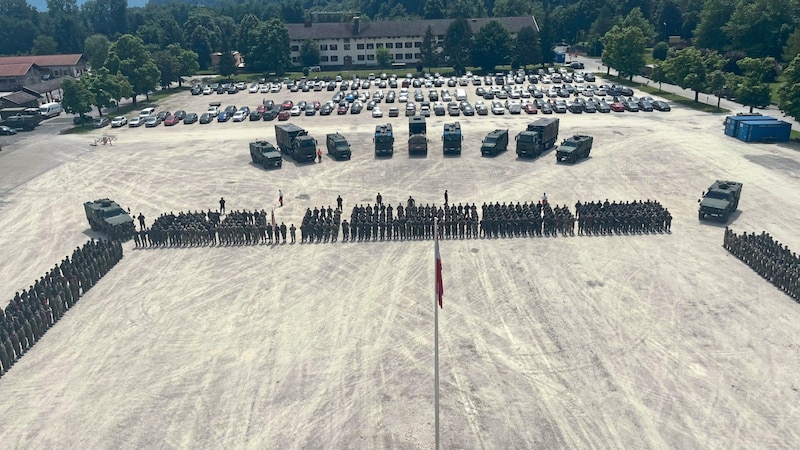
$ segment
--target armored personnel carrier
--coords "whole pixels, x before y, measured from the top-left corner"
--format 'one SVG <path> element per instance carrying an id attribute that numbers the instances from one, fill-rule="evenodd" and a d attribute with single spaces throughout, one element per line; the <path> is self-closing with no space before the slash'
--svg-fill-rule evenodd
<path id="1" fill-rule="evenodd" d="M 117 203 L 107 198 L 104 198 L 93 201 L 84 203 L 85 214 L 92 230 L 105 233 L 109 239 L 117 239 L 125 241 L 131 238 L 134 231 L 135 231 L 133 218 Z"/>
<path id="2" fill-rule="evenodd" d="M 266 141 L 256 141 L 249 144 L 251 158 L 253 163 L 261 165 L 264 168 L 274 167 L 278 168 L 282 167 L 282 155 L 272 144 Z"/>
<path id="3" fill-rule="evenodd" d="M 703 193 L 703 198 L 699 200 L 699 211 L 698 216 L 699 220 L 703 220 L 707 217 L 714 217 L 718 219 L 722 222 L 727 222 L 731 214 L 737 210 L 743 184 L 738 182 L 717 180 L 707 191 Z"/>
<path id="4" fill-rule="evenodd" d="M 557 150 L 556 155 L 557 162 L 564 161 L 574 163 L 578 160 L 584 158 L 588 158 L 593 144 L 593 137 L 586 135 L 576 135 L 564 140 Z"/>
<path id="5" fill-rule="evenodd" d="M 338 159 L 350 159 L 352 154 L 350 145 L 344 136 L 338 133 L 334 133 L 332 134 L 327 134 L 326 139 L 326 144 L 328 153 Z"/>
<path id="6" fill-rule="evenodd" d="M 393 152 L 394 137 L 391 123 L 388 123 L 384 125 L 376 125 L 374 138 L 375 156 L 386 155 L 392 156 Z"/>
<path id="7" fill-rule="evenodd" d="M 481 149 L 481 155 L 483 156 L 490 155 L 495 156 L 507 150 L 508 142 L 508 129 L 496 129 L 488 134 L 482 142 Z"/>
<path id="8" fill-rule="evenodd" d="M 459 121 L 454 123 L 445 123 L 444 126 L 442 139 L 443 141 L 443 154 L 461 154 L 462 144 L 463 138 Z"/>

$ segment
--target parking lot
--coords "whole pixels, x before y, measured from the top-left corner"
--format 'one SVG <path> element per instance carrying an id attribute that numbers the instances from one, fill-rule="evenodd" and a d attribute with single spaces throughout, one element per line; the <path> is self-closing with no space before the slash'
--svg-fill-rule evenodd
<path id="1" fill-rule="evenodd" d="M 92 236 L 80 203 L 108 196 L 151 222 L 162 213 L 216 209 L 222 196 L 230 209 L 274 211 L 277 222 L 298 224 L 307 208 L 334 205 L 341 194 L 347 219 L 354 205 L 373 203 L 377 193 L 394 206 L 412 196 L 418 204 L 441 204 L 445 188 L 453 204 L 536 202 L 546 192 L 551 204 L 572 206 L 578 201 L 658 199 L 673 215 L 672 234 L 442 240 L 444 307 L 440 312 L 441 419 L 444 448 L 587 448 L 601 442 L 613 448 L 795 448 L 800 440 L 792 424 L 799 421 L 797 370 L 800 366 L 800 307 L 721 248 L 724 224 L 697 221 L 697 198 L 716 178 L 744 182 L 742 200 L 729 226 L 738 231 L 767 231 L 794 250 L 800 248 L 795 225 L 800 222 L 800 161 L 794 145 L 749 145 L 722 135 L 723 117 L 674 106 L 671 112 L 553 113 L 561 120 L 559 140 L 580 132 L 594 137 L 591 156 L 574 164 L 557 163 L 552 150 L 534 159 L 518 159 L 512 148 L 496 157 L 482 157 L 479 149 L 486 134 L 501 127 L 514 136 L 540 114 L 429 117 L 427 157 L 407 156 L 407 117 L 373 119 L 365 108 L 360 115 L 296 116 L 287 121 L 306 128 L 322 148 L 326 133 L 339 132 L 352 144 L 352 160 L 297 164 L 287 158 L 281 169 L 266 170 L 250 162 L 248 143 L 259 138 L 275 143 L 275 121 L 252 121 L 96 130 L 86 135 L 49 136 L 41 141 L 22 141 L 0 155 L 0 178 L 13 177 L 23 167 L 42 165 L 38 172 L 5 192 L 0 210 L 0 243 L 3 274 L 0 285 L 8 298 Z M 0 439 L 11 448 L 76 447 L 430 448 L 433 441 L 433 243 L 427 240 L 359 243 L 292 244 L 138 250 L 126 242 L 124 259 L 0 381 Z M 254 108 L 264 100 L 327 102 L 331 92 L 282 92 L 274 94 L 178 94 L 158 103 L 157 110 L 204 112 L 210 102 Z M 396 131 L 395 154 L 390 158 L 375 158 L 372 139 L 376 124 L 390 122 Z M 459 120 L 465 139 L 460 157 L 441 154 L 443 123 Z M 103 134 L 116 136 L 113 146 L 89 145 Z M 93 433 L 71 433 L 76 422 Z M 467 101 L 476 104 L 475 86 L 470 86 Z M 278 189 L 284 192 L 284 207 L 278 205 Z"/>

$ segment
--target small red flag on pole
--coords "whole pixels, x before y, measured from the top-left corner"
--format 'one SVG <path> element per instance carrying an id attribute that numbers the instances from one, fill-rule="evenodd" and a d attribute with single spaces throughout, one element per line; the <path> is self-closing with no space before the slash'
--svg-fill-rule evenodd
<path id="1" fill-rule="evenodd" d="M 442 265 L 440 253 L 439 248 L 439 239 L 438 228 L 435 232 L 435 254 L 436 276 L 436 295 L 440 308 L 442 308 L 443 285 L 442 278 Z"/>

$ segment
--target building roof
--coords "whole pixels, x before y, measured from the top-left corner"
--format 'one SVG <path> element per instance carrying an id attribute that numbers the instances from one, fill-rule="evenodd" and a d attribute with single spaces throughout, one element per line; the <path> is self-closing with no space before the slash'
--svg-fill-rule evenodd
<path id="1" fill-rule="evenodd" d="M 358 33 L 354 35 L 355 27 L 353 22 L 331 23 L 313 23 L 309 27 L 304 24 L 286 24 L 291 40 L 298 40 L 313 39 L 311 40 L 354 38 L 391 38 L 411 36 L 424 36 L 429 25 L 434 36 L 444 35 L 453 19 L 436 19 L 434 20 L 399 21 L 359 21 Z M 516 33 L 525 26 L 529 26 L 538 31 L 538 26 L 533 16 L 521 16 L 517 17 L 481 18 L 467 19 L 471 26 L 473 33 L 477 33 L 483 25 L 492 20 L 499 21 L 509 33 Z"/>
<path id="2" fill-rule="evenodd" d="M 22 91 L 17 91 L 0 97 L 4 103 L 12 104 L 20 106 L 29 106 L 38 104 L 38 97 L 32 95 Z"/>
<path id="3" fill-rule="evenodd" d="M 17 63 L 13 64 L 0 64 L 0 77 L 14 77 L 23 76 L 27 74 L 35 64 L 31 63 Z"/>
<path id="4" fill-rule="evenodd" d="M 61 54 L 57 55 L 42 55 L 20 56 L 14 56 L 0 57 L 0 66 L 11 64 L 33 63 L 41 67 L 56 66 L 73 66 L 78 64 L 83 56 L 82 54 Z"/>
<path id="5" fill-rule="evenodd" d="M 67 79 L 75 79 L 69 76 L 63 76 L 65 77 L 60 77 L 22 86 L 22 90 L 23 90 L 33 95 L 37 95 L 41 97 L 42 95 L 56 90 L 61 88 L 63 83 Z"/>

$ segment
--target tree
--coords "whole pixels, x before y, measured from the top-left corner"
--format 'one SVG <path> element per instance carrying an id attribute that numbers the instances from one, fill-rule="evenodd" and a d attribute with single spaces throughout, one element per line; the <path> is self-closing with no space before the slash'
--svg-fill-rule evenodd
<path id="1" fill-rule="evenodd" d="M 472 45 L 472 31 L 469 23 L 466 19 L 462 18 L 453 20 L 445 31 L 444 43 L 443 43 L 445 55 L 451 65 L 458 71 L 464 68 L 469 59 Z"/>
<path id="2" fill-rule="evenodd" d="M 632 26 L 622 28 L 616 24 L 602 39 L 603 44 L 602 63 L 617 70 L 620 76 L 627 76 L 631 79 L 635 75 L 641 72 L 645 65 L 644 54 L 646 39 L 640 28 Z"/>
<path id="3" fill-rule="evenodd" d="M 92 30 L 96 33 L 102 34 L 111 37 L 123 34 L 126 30 L 126 20 L 127 0 L 87 0 L 82 7 L 83 15 L 87 18 Z"/>
<path id="4" fill-rule="evenodd" d="M 197 53 L 200 68 L 207 69 L 211 63 L 211 54 L 221 48 L 220 43 L 222 42 L 221 31 L 218 25 L 216 24 L 210 11 L 203 8 L 196 8 L 183 25 L 183 41 L 189 49 Z"/>
<path id="5" fill-rule="evenodd" d="M 37 36 L 37 28 L 39 20 L 39 15 L 37 11 L 24 0 L 4 0 L 0 2 L 0 54 L 4 54 L 11 55 L 30 52 L 34 40 Z"/>
<path id="6" fill-rule="evenodd" d="M 652 52 L 652 56 L 654 60 L 658 60 L 662 61 L 666 59 L 669 50 L 669 46 L 667 42 L 662 42 L 657 43 L 653 48 Z"/>
<path id="7" fill-rule="evenodd" d="M 713 49 L 721 52 L 729 43 L 728 39 L 720 30 L 728 21 L 733 13 L 735 2 L 731 0 L 706 0 L 703 4 L 699 17 L 699 22 L 694 30 L 695 46 L 699 48 Z"/>
<path id="8" fill-rule="evenodd" d="M 778 89 L 778 99 L 779 97 L 778 107 L 782 112 L 796 120 L 800 120 L 800 56 L 796 56 L 789 64 L 783 73 L 784 80 L 780 85 Z"/>
<path id="9" fill-rule="evenodd" d="M 518 31 L 514 46 L 514 59 L 517 65 L 526 68 L 528 64 L 535 64 L 541 61 L 541 48 L 539 40 L 539 33 L 530 26 L 525 26 Z"/>
<path id="10" fill-rule="evenodd" d="M 739 84 L 738 77 L 734 74 L 722 71 L 723 70 L 714 70 L 707 75 L 707 89 L 716 96 L 718 100 L 717 105 L 718 109 L 720 106 L 721 98 L 724 97 L 730 98 L 734 93 L 732 87 Z"/>
<path id="11" fill-rule="evenodd" d="M 127 78 L 132 87 L 133 101 L 135 105 L 137 95 L 144 94 L 149 98 L 149 92 L 154 89 L 160 80 L 161 74 L 152 57 L 141 39 L 129 34 L 122 36 L 111 45 L 105 65 L 111 74 L 120 74 Z"/>
<path id="12" fill-rule="evenodd" d="M 511 52 L 511 39 L 507 30 L 497 20 L 491 20 L 484 25 L 474 37 L 471 52 L 473 64 L 480 66 L 485 71 L 492 71 L 497 66 L 507 63 Z"/>
<path id="13" fill-rule="evenodd" d="M 90 74 L 86 74 L 82 79 L 88 89 L 92 94 L 93 98 L 92 104 L 97 107 L 99 115 L 102 116 L 102 108 L 118 105 L 120 99 L 132 96 L 132 86 L 125 77 L 119 74 L 112 75 L 107 68 L 102 67 Z"/>
<path id="14" fill-rule="evenodd" d="M 283 23 L 278 19 L 274 18 L 261 24 L 256 37 L 256 42 L 253 53 L 252 60 L 248 63 L 253 70 L 263 72 L 274 72 L 281 76 L 291 64 L 290 53 L 290 42 L 288 30 Z"/>
<path id="15" fill-rule="evenodd" d="M 58 43 L 51 37 L 47 35 L 41 34 L 35 38 L 33 42 L 33 46 L 30 52 L 34 55 L 48 55 L 58 53 Z"/>
<path id="16" fill-rule="evenodd" d="M 654 27 L 644 16 L 640 7 L 635 7 L 630 11 L 626 17 L 619 22 L 620 28 L 633 27 L 638 28 L 642 33 L 645 38 L 645 44 L 653 39 L 655 35 Z"/>
<path id="17" fill-rule="evenodd" d="M 712 72 L 721 68 L 724 62 L 721 56 L 715 52 L 708 52 L 705 56 L 697 49 L 693 47 L 688 47 L 678 51 L 670 51 L 667 59 L 662 62 L 666 76 L 671 82 L 685 89 L 689 89 L 695 92 L 695 103 L 699 98 L 699 92 L 707 88 L 707 75 Z"/>
<path id="18" fill-rule="evenodd" d="M 153 60 L 160 72 L 160 86 L 167 88 L 174 81 L 178 80 L 180 77 L 179 73 L 180 69 L 177 59 L 167 50 L 160 50 L 152 53 Z"/>
<path id="19" fill-rule="evenodd" d="M 423 67 L 428 67 L 429 70 L 436 65 L 438 59 L 436 51 L 434 38 L 431 26 L 428 26 L 424 35 L 420 50 L 421 54 L 421 63 Z"/>
<path id="20" fill-rule="evenodd" d="M 775 68 L 777 63 L 775 59 L 771 57 L 766 58 L 762 60 L 747 57 L 738 61 L 737 65 L 742 69 L 743 75 L 741 82 L 736 85 L 735 93 L 737 102 L 750 107 L 750 113 L 754 107 L 764 107 L 770 104 L 770 93 L 769 86 L 764 83 L 765 79 Z"/>
<path id="21" fill-rule="evenodd" d="M 180 87 L 182 84 L 182 77 L 194 75 L 199 69 L 198 59 L 198 55 L 193 51 L 182 48 L 180 44 L 175 43 L 167 46 L 167 51 L 171 53 L 175 59 L 178 65 L 178 76 L 177 80 Z"/>
<path id="22" fill-rule="evenodd" d="M 280 17 L 287 23 L 303 23 L 305 18 L 302 1 L 298 0 L 285 0 L 281 3 L 280 10 Z"/>
<path id="23" fill-rule="evenodd" d="M 429 0 L 425 2 L 423 13 L 423 19 L 444 19 L 445 6 L 443 0 Z"/>
<path id="24" fill-rule="evenodd" d="M 387 68 L 391 66 L 392 58 L 392 54 L 388 49 L 384 47 L 379 47 L 381 48 L 376 49 L 376 60 L 379 67 L 383 68 Z"/>
<path id="25" fill-rule="evenodd" d="M 95 34 L 88 37 L 84 40 L 84 53 L 86 56 L 90 67 L 95 70 L 103 66 L 108 55 L 108 53 L 111 43 L 103 34 Z"/>
<path id="26" fill-rule="evenodd" d="M 78 114 L 83 118 L 86 113 L 90 112 L 95 101 L 91 92 L 84 81 L 80 79 L 66 78 L 62 85 L 63 94 L 61 104 L 65 111 L 72 114 Z"/>
<path id="27" fill-rule="evenodd" d="M 245 56 L 245 61 L 249 61 L 252 55 L 252 50 L 255 45 L 257 32 L 262 22 L 253 14 L 247 14 L 242 19 L 239 25 L 239 28 L 237 40 L 237 49 Z"/>
<path id="28" fill-rule="evenodd" d="M 800 28 L 798 28 L 790 34 L 783 49 L 782 57 L 784 62 L 788 63 L 792 61 L 800 52 Z"/>
<path id="29" fill-rule="evenodd" d="M 214 18 L 214 22 L 220 30 L 220 40 L 217 47 L 220 51 L 233 50 L 238 50 L 236 41 L 238 30 L 235 21 L 230 17 L 222 15 L 216 15 Z"/>
<path id="30" fill-rule="evenodd" d="M 523 0 L 495 0 L 492 10 L 492 15 L 495 17 L 515 17 L 527 15 L 531 13 L 532 2 Z"/>
<path id="31" fill-rule="evenodd" d="M 225 77 L 235 74 L 237 70 L 234 57 L 232 51 L 223 51 L 219 58 L 218 69 L 219 74 Z"/>
<path id="32" fill-rule="evenodd" d="M 320 52 L 319 47 L 316 42 L 310 39 L 306 39 L 302 44 L 300 50 L 300 59 L 305 67 L 318 65 L 320 61 Z"/>
<path id="33" fill-rule="evenodd" d="M 793 11 L 793 3 L 786 0 L 755 0 L 738 2 L 728 22 L 721 29 L 730 40 L 732 48 L 742 50 L 752 57 L 763 57 L 767 56 L 780 57 L 782 53 L 782 48 L 789 35 L 794 29 L 795 15 Z"/>

